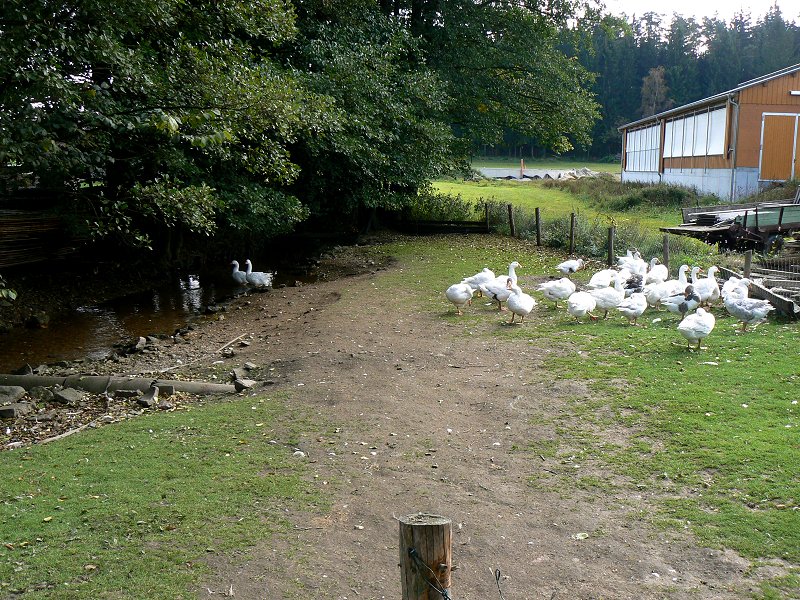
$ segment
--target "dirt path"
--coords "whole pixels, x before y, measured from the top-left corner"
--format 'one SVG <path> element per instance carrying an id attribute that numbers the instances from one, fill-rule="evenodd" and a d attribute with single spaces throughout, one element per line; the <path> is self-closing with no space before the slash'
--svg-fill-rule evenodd
<path id="1" fill-rule="evenodd" d="M 509 344 L 485 335 L 468 335 L 463 326 L 441 317 L 448 308 L 444 302 L 414 313 L 397 309 L 405 304 L 382 290 L 379 272 L 297 288 L 288 288 L 237 300 L 224 319 L 199 329 L 188 346 L 217 347 L 245 332 L 253 342 L 219 368 L 223 371 L 248 361 L 260 366 L 274 384 L 269 390 L 290 391 L 292 407 L 320 415 L 331 427 L 324 431 L 307 431 L 297 445 L 307 455 L 316 483 L 334 496 L 331 509 L 315 514 L 285 514 L 296 526 L 290 535 L 211 563 L 213 574 L 198 592 L 200 598 L 218 598 L 232 589 L 237 599 L 329 598 L 394 599 L 400 596 L 396 517 L 420 511 L 442 514 L 454 520 L 452 596 L 462 600 L 499 598 L 492 571 L 499 568 L 506 600 L 568 598 L 746 598 L 756 585 L 743 575 L 750 564 L 733 554 L 697 547 L 688 533 L 656 531 L 649 523 L 650 506 L 647 493 L 622 485 L 610 492 L 578 489 L 563 482 L 573 474 L 613 479 L 613 475 L 577 453 L 573 461 L 538 456 L 536 445 L 557 439 L 557 423 L 570 417 L 570 403 L 593 393 L 582 384 L 552 379 L 540 366 L 547 350 L 532 344 Z"/>

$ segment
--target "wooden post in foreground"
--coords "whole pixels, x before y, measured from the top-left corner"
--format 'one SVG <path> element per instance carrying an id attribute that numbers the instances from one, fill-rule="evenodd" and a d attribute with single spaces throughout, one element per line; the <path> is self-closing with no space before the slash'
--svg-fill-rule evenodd
<path id="1" fill-rule="evenodd" d="M 743 273 L 743 277 L 749 279 L 751 274 L 752 259 L 753 253 L 752 249 L 745 252 Z"/>
<path id="2" fill-rule="evenodd" d="M 509 219 L 510 231 L 511 237 L 516 237 L 514 217 L 513 214 L 513 205 L 509 202 L 507 206 Z"/>
<path id="3" fill-rule="evenodd" d="M 615 262 L 615 252 L 614 248 L 615 236 L 615 227 L 611 225 L 608 229 L 608 248 L 607 263 L 609 267 L 613 266 Z"/>
<path id="4" fill-rule="evenodd" d="M 536 245 L 541 247 L 541 227 L 540 208 L 536 206 L 535 210 L 536 228 Z"/>
<path id="5" fill-rule="evenodd" d="M 669 244 L 669 234 L 665 233 L 663 239 L 662 263 L 669 269 L 669 261 L 670 257 Z"/>
<path id="6" fill-rule="evenodd" d="M 571 212 L 570 223 L 569 246 L 569 254 L 571 257 L 574 253 L 575 245 L 575 232 L 576 214 Z"/>
<path id="7" fill-rule="evenodd" d="M 399 518 L 399 551 L 402 591 L 401 600 L 441 600 L 443 591 L 450 595 L 452 561 L 451 556 L 452 533 L 451 520 L 443 516 L 419 513 Z"/>

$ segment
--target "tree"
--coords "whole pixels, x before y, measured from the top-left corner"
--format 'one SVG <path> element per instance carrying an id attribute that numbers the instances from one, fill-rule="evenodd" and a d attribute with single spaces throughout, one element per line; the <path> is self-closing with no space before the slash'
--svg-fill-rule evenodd
<path id="1" fill-rule="evenodd" d="M 643 80 L 641 91 L 642 105 L 641 103 L 640 113 L 642 117 L 650 116 L 667 110 L 673 106 L 673 102 L 669 97 L 669 90 L 666 84 L 665 77 L 665 70 L 663 66 L 659 66 L 650 70 L 648 74 Z"/>
<path id="2" fill-rule="evenodd" d="M 286 230 L 306 215 L 301 203 L 281 190 L 297 175 L 286 148 L 320 107 L 296 82 L 291 73 L 270 59 L 270 50 L 295 35 L 292 7 L 282 0 L 254 0 L 231 3 L 186 3 L 175 0 L 133 0 L 123 3 L 101 0 L 72 2 L 9 0 L 0 18 L 0 161 L 32 174 L 39 185 L 61 191 L 64 209 L 81 218 L 95 236 L 114 235 L 133 243 L 147 244 L 164 232 L 183 230 L 209 234 L 219 225 L 241 226 L 247 220 L 269 233 Z"/>

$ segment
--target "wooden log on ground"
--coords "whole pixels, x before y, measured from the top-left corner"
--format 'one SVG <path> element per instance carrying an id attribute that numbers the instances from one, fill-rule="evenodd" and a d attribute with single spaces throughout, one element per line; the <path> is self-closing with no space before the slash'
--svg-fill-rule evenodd
<path id="1" fill-rule="evenodd" d="M 216 394 L 233 393 L 237 391 L 234 385 L 174 380 L 167 380 L 110 376 L 93 376 L 75 375 L 64 377 L 52 376 L 0 374 L 0 385 L 20 386 L 26 389 L 38 386 L 48 387 L 56 385 L 81 389 L 94 393 L 112 392 L 119 390 L 132 390 L 147 391 L 151 387 L 172 386 L 175 390 L 195 394 Z"/>
<path id="2" fill-rule="evenodd" d="M 450 597 L 452 559 L 451 561 L 452 529 L 451 520 L 443 516 L 421 513 L 418 513 L 399 518 L 399 546 L 402 594 L 401 600 L 439 600 Z"/>

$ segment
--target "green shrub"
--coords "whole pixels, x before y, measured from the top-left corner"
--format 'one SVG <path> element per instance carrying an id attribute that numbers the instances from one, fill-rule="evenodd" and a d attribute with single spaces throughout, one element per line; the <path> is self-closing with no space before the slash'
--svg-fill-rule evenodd
<path id="1" fill-rule="evenodd" d="M 472 202 L 463 198 L 460 194 L 455 196 L 450 194 L 437 192 L 431 188 L 425 188 L 419 192 L 416 202 L 411 206 L 409 215 L 412 219 L 419 220 L 462 221 L 473 220 L 482 209 L 483 205 L 482 198 Z"/>

